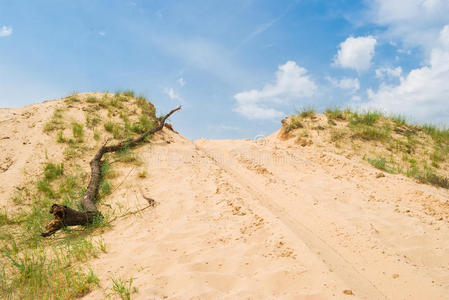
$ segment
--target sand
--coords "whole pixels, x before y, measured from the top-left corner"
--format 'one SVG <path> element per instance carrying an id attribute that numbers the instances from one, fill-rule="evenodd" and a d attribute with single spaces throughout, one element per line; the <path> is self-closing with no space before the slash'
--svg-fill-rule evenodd
<path id="1" fill-rule="evenodd" d="M 107 200 L 108 204 L 123 211 L 146 207 L 148 196 L 156 200 L 156 206 L 114 221 L 112 228 L 96 238 L 104 241 L 107 252 L 86 263 L 100 279 L 100 286 L 83 299 L 101 299 L 111 295 L 112 278 L 132 279 L 137 291 L 131 296 L 135 299 L 449 299 L 449 191 L 419 183 L 400 175 L 383 174 L 357 158 L 349 159 L 326 148 L 314 146 L 300 147 L 291 140 L 281 141 L 278 132 L 262 140 L 189 140 L 165 128 L 150 145 L 144 145 L 137 150 L 148 173 L 147 178 L 139 178 L 135 167 L 127 166 L 120 170 L 122 184 Z M 0 127 L 1 166 L 8 165 L 7 156 L 13 163 L 5 170 L 0 171 L 2 205 L 6 205 L 11 192 L 23 179 L 23 169 L 38 170 L 40 166 L 37 162 L 45 159 L 44 149 L 56 149 L 58 145 L 43 135 L 40 120 L 51 115 L 52 101 L 36 106 L 0 111 Z M 33 112 L 33 107 L 40 110 L 27 118 L 21 114 L 27 111 Z"/>

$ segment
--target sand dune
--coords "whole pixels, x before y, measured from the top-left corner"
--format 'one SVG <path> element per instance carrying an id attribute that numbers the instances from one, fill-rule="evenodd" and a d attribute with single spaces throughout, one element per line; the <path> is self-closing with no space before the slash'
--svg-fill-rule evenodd
<path id="1" fill-rule="evenodd" d="M 107 205 L 133 210 L 147 206 L 146 196 L 156 199 L 156 206 L 114 221 L 112 228 L 96 238 L 104 240 L 108 251 L 87 263 L 100 279 L 100 286 L 83 298 L 100 299 L 110 296 L 111 277 L 132 278 L 137 291 L 131 296 L 136 299 L 449 299 L 449 226 L 449 194 L 447 190 L 417 183 L 413 180 L 400 175 L 377 176 L 380 171 L 356 159 L 349 159 L 325 148 L 314 146 L 300 147 L 290 140 L 281 140 L 279 132 L 262 140 L 203 140 L 191 141 L 165 128 L 151 143 L 136 150 L 148 171 L 147 178 L 139 178 L 135 167 L 127 166 L 120 170 L 121 185 L 106 200 Z M 33 173 L 32 161 L 40 161 L 44 158 L 43 148 L 49 149 L 58 155 L 57 147 L 43 137 L 40 126 L 28 128 L 26 124 L 37 124 L 42 116 L 34 115 L 28 119 L 22 114 L 34 108 L 1 111 L 2 128 L 11 128 L 11 133 L 1 130 L 2 167 L 8 158 L 14 163 L 1 173 L 3 200 L 18 183 L 12 179 L 30 162 L 29 172 Z M 52 102 L 42 104 L 39 109 L 51 115 Z M 14 119 L 8 118 L 15 111 Z"/>
<path id="2" fill-rule="evenodd" d="M 288 142 L 282 142 L 274 135 L 260 143 L 248 140 L 226 141 L 197 140 L 193 142 L 166 131 L 154 147 L 143 147 L 140 154 L 148 163 L 150 176 L 138 183 L 130 182 L 116 196 L 117 201 L 132 199 L 129 205 L 145 205 L 138 191 L 138 184 L 160 204 L 155 209 L 119 222 L 103 237 L 112 250 L 91 264 L 103 279 L 118 273 L 125 277 L 133 277 L 139 291 L 135 298 L 146 299 L 153 297 L 181 299 L 252 298 L 319 299 L 352 297 L 364 299 L 448 299 L 449 263 L 447 209 L 441 219 L 425 212 L 424 206 L 448 202 L 448 191 L 418 184 L 405 177 L 387 174 L 381 178 L 376 178 L 377 171 L 370 167 L 312 147 L 299 149 Z M 86 297 L 91 300 L 105 295 L 98 289 Z"/>

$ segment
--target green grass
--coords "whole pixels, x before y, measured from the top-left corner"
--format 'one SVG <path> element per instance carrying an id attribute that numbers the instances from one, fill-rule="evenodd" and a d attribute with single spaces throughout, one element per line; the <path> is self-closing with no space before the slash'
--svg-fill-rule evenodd
<path id="1" fill-rule="evenodd" d="M 97 130 L 95 130 L 93 136 L 93 137 L 95 141 L 99 141 L 101 137 L 101 133 Z"/>
<path id="2" fill-rule="evenodd" d="M 291 116 L 289 120 L 285 126 L 285 133 L 288 133 L 294 130 L 299 128 L 303 128 L 304 126 L 301 121 L 301 118 L 297 115 L 293 115 L 295 116 Z"/>
<path id="3" fill-rule="evenodd" d="M 64 137 L 63 132 L 61 129 L 59 132 L 58 130 L 57 138 L 57 142 L 60 143 L 66 143 L 67 141 L 68 140 Z"/>
<path id="4" fill-rule="evenodd" d="M 2 255 L 6 262 L 0 274 L 0 295 L 6 299 L 10 298 L 31 299 L 42 299 L 46 298 L 59 299 L 69 299 L 81 297 L 85 295 L 95 286 L 99 284 L 99 280 L 91 270 L 87 271 L 77 266 L 77 262 L 85 261 L 91 257 L 97 256 L 98 250 L 92 242 L 84 238 L 77 238 L 77 239 L 63 241 L 62 247 L 52 247 L 48 248 L 40 247 L 23 251 L 20 254 L 10 248 L 3 251 Z"/>
<path id="5" fill-rule="evenodd" d="M 60 108 L 56 108 L 51 118 L 44 126 L 44 132 L 47 133 L 51 132 L 55 130 L 61 130 L 65 128 L 65 124 L 63 119 L 63 115 L 64 109 Z"/>
<path id="6" fill-rule="evenodd" d="M 105 130 L 113 135 L 114 139 L 122 139 L 126 137 L 127 136 L 126 133 L 127 133 L 125 127 L 119 123 L 115 122 L 108 120 L 110 121 L 105 122 L 104 125 Z"/>
<path id="7" fill-rule="evenodd" d="M 332 108 L 328 108 L 325 110 L 325 114 L 329 120 L 346 120 L 346 114 L 341 109 L 337 108 L 330 109 Z"/>
<path id="8" fill-rule="evenodd" d="M 432 138 L 436 143 L 440 143 L 449 144 L 449 128 L 444 128 L 446 127 L 440 128 L 431 124 L 426 124 L 422 126 L 422 128 L 425 133 L 432 137 Z"/>
<path id="9" fill-rule="evenodd" d="M 124 95 L 124 96 L 133 98 L 134 96 L 134 91 L 130 90 L 126 90 L 121 93 Z"/>
<path id="10" fill-rule="evenodd" d="M 139 96 L 136 98 L 136 102 L 137 106 L 141 109 L 141 114 L 143 115 L 147 115 L 153 119 L 156 119 L 156 114 L 155 116 L 156 111 L 154 105 L 150 102 L 143 96 Z"/>
<path id="11" fill-rule="evenodd" d="M 24 189 L 20 190 L 20 195 L 29 205 L 14 215 L 10 216 L 5 213 L 0 213 L 0 224 L 2 228 L 0 235 L 0 299 L 71 299 L 81 297 L 86 294 L 100 282 L 93 272 L 81 268 L 79 263 L 84 262 L 93 257 L 97 257 L 99 252 L 105 249 L 104 243 L 93 243 L 91 239 L 75 234 L 69 229 L 62 230 L 60 235 L 63 239 L 51 240 L 43 239 L 39 234 L 44 230 L 44 226 L 51 218 L 48 209 L 56 197 L 59 203 L 78 209 L 80 208 L 80 200 L 85 191 L 87 175 L 80 167 L 74 166 L 67 168 L 61 163 L 47 162 L 43 167 L 42 177 L 37 180 L 35 191 Z M 96 227 L 101 226 L 102 220 L 98 220 Z"/>
<path id="12" fill-rule="evenodd" d="M 88 113 L 86 116 L 86 126 L 89 128 L 95 128 L 101 121 L 101 117 L 96 114 L 92 113 Z"/>
<path id="13" fill-rule="evenodd" d="M 67 97 L 65 101 L 67 104 L 71 104 L 75 103 L 80 102 L 80 100 L 76 95 L 72 95 L 72 96 Z"/>
<path id="14" fill-rule="evenodd" d="M 296 111 L 296 115 L 298 115 L 302 118 L 313 118 L 316 114 L 315 109 L 313 107 L 309 106 L 310 107 L 303 107 Z"/>
<path id="15" fill-rule="evenodd" d="M 419 173 L 414 176 L 421 182 L 425 183 L 429 183 L 435 186 L 441 187 L 447 189 L 449 189 L 449 178 L 437 174 L 431 171 L 428 171 L 424 173 Z"/>
<path id="16" fill-rule="evenodd" d="M 387 171 L 386 159 L 382 157 L 382 158 L 369 159 L 369 157 L 367 160 L 371 165 L 380 170 Z"/>
<path id="17" fill-rule="evenodd" d="M 64 171 L 64 165 L 63 163 L 57 164 L 50 162 L 46 164 L 44 168 L 44 176 L 46 180 L 53 180 L 62 175 L 63 175 Z"/>
<path id="18" fill-rule="evenodd" d="M 112 291 L 117 294 L 120 298 L 124 300 L 128 300 L 131 299 L 131 294 L 137 292 L 137 288 L 132 286 L 134 278 L 130 278 L 129 280 L 125 280 L 120 278 L 112 278 Z"/>
<path id="19" fill-rule="evenodd" d="M 360 125 L 372 126 L 384 115 L 380 112 L 376 111 L 367 111 L 369 112 L 358 114 L 360 113 L 353 112 L 349 120 L 351 125 L 353 126 Z"/>
<path id="20" fill-rule="evenodd" d="M 390 117 L 396 124 L 397 125 L 405 125 L 407 124 L 407 120 L 406 117 L 400 114 L 396 114 L 398 115 L 393 115 Z"/>
<path id="21" fill-rule="evenodd" d="M 82 142 L 83 140 L 84 133 L 83 126 L 82 124 L 75 122 L 73 122 L 72 125 L 72 130 L 73 136 L 76 140 L 78 142 Z"/>
<path id="22" fill-rule="evenodd" d="M 356 138 L 369 141 L 386 141 L 390 136 L 390 129 L 386 127 L 384 127 L 380 128 L 366 125 L 360 125 L 356 126 L 352 126 L 350 127 L 353 132 L 353 138 Z"/>

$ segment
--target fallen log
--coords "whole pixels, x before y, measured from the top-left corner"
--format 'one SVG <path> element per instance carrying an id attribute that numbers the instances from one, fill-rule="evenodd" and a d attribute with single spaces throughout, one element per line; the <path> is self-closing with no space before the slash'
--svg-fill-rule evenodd
<path id="1" fill-rule="evenodd" d="M 97 218 L 101 218 L 101 214 L 98 210 L 95 203 L 102 178 L 101 168 L 103 155 L 107 153 L 116 152 L 128 148 L 132 148 L 144 142 L 146 137 L 155 133 L 163 129 L 165 122 L 172 114 L 181 109 L 181 106 L 172 110 L 160 120 L 158 126 L 142 134 L 134 139 L 127 140 L 111 146 L 107 146 L 107 142 L 100 148 L 90 162 L 91 174 L 89 182 L 85 193 L 81 201 L 83 210 L 79 211 L 59 204 L 54 204 L 51 206 L 50 213 L 55 217 L 46 226 L 46 231 L 40 234 L 44 237 L 50 236 L 62 228 L 67 226 L 86 225 L 90 224 Z"/>

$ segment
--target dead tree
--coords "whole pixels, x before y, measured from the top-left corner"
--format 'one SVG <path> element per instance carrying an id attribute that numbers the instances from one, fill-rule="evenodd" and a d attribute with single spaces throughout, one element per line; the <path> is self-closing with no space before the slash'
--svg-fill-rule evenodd
<path id="1" fill-rule="evenodd" d="M 91 174 L 87 189 L 81 201 L 83 210 L 79 211 L 59 204 L 53 204 L 49 212 L 55 216 L 46 226 L 46 231 L 40 234 L 45 237 L 50 236 L 60 229 L 67 226 L 86 225 L 91 224 L 96 218 L 101 217 L 101 213 L 98 210 L 95 204 L 100 184 L 102 180 L 102 175 L 101 168 L 103 155 L 107 153 L 116 152 L 128 148 L 132 148 L 144 142 L 145 138 L 163 129 L 165 122 L 172 114 L 181 109 L 181 107 L 178 107 L 167 114 L 160 120 L 158 126 L 141 134 L 138 138 L 123 141 L 115 145 L 107 146 L 107 142 L 100 148 L 90 162 Z"/>

